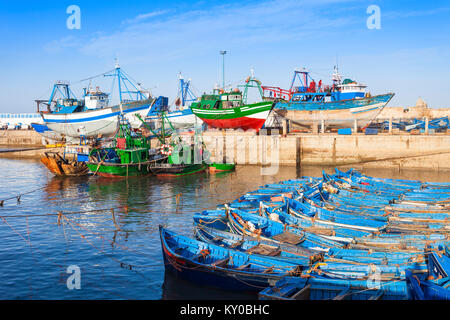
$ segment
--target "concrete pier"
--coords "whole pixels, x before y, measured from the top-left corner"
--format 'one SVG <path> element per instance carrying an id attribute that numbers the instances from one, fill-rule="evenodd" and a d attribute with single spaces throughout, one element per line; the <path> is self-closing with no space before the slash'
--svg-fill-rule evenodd
<path id="1" fill-rule="evenodd" d="M 34 147 L 38 146 L 42 146 L 42 138 L 36 131 L 32 130 L 0 130 L 0 145 L 6 145 L 27 146 Z"/>
<path id="2" fill-rule="evenodd" d="M 438 170 L 450 170 L 450 135 L 444 134 L 425 135 L 391 134 L 366 135 L 362 134 L 342 135 L 329 133 L 321 134 L 289 134 L 285 137 L 281 135 L 256 135 L 252 133 L 226 131 L 207 131 L 202 134 L 203 141 L 210 152 L 213 161 L 221 161 L 224 153 L 228 159 L 242 165 L 268 165 L 291 166 L 309 165 L 352 166 L 356 168 L 414 168 Z M 183 140 L 192 140 L 192 134 L 183 135 Z M 226 148 L 221 141 L 226 137 Z"/>
<path id="3" fill-rule="evenodd" d="M 440 170 L 450 170 L 450 137 L 449 133 L 417 134 L 399 133 L 393 130 L 375 135 L 366 135 L 360 133 L 349 135 L 341 135 L 334 133 L 320 133 L 320 129 L 312 133 L 288 133 L 287 124 L 281 131 L 274 130 L 266 132 L 262 131 L 258 134 L 251 132 L 209 130 L 200 134 L 214 162 L 235 162 L 240 165 L 287 166 L 298 167 L 311 165 L 352 166 L 356 168 L 410 168 Z M 41 158 L 46 151 L 62 151 L 62 148 L 45 148 L 41 143 L 41 137 L 36 132 L 29 130 L 5 130 L 0 132 L 0 143 L 6 148 L 22 150 L 11 152 L 0 152 L 0 158 Z M 184 140 L 193 140 L 193 133 L 187 133 L 181 135 Z M 152 143 L 153 148 L 158 144 L 156 138 Z"/>

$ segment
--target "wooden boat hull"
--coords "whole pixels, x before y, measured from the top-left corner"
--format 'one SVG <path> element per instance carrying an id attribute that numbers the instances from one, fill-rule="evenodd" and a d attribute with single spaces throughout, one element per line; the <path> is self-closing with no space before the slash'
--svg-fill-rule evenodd
<path id="1" fill-rule="evenodd" d="M 274 286 L 261 291 L 258 296 L 262 300 L 357 300 L 405 300 L 409 298 L 409 294 L 406 285 L 404 281 L 398 281 L 383 283 L 379 286 L 375 285 L 369 281 L 353 280 L 331 279 L 324 278 L 320 277 L 299 278 L 287 277 L 282 279 Z"/>
<path id="2" fill-rule="evenodd" d="M 168 120 L 172 126 L 176 129 L 185 129 L 203 125 L 203 121 L 195 115 L 194 115 L 190 109 L 184 109 L 186 110 L 169 112 L 165 114 Z M 149 115 L 145 120 L 147 124 L 148 124 L 154 129 L 160 129 L 162 124 L 160 115 Z"/>
<path id="3" fill-rule="evenodd" d="M 428 260 L 428 274 L 418 274 L 413 270 L 407 270 L 406 273 L 407 284 L 411 292 L 412 298 L 416 300 L 450 300 L 450 258 L 448 255 L 448 246 L 446 251 L 438 253 L 430 251 L 426 252 Z"/>
<path id="4" fill-rule="evenodd" d="M 222 288 L 222 289 L 249 292 L 257 292 L 276 282 L 284 276 L 289 274 L 291 269 L 296 275 L 299 271 L 298 266 L 292 263 L 285 263 L 271 259 L 254 257 L 245 253 L 229 250 L 210 244 L 208 244 L 181 236 L 164 229 L 160 225 L 160 236 L 164 262 L 166 270 L 173 273 L 186 280 Z M 254 264 L 261 267 L 260 272 L 242 269 L 236 266 L 240 263 Z M 276 272 L 265 272 L 262 270 L 270 270 L 271 266 L 275 268 Z M 192 253 L 197 253 L 198 250 L 197 258 L 192 257 Z"/>
<path id="5" fill-rule="evenodd" d="M 50 172 L 57 176 L 81 176 L 86 175 L 90 172 L 88 168 L 84 162 L 71 161 L 63 159 L 58 153 L 45 153 L 45 157 L 41 157 L 41 162 L 45 165 Z"/>

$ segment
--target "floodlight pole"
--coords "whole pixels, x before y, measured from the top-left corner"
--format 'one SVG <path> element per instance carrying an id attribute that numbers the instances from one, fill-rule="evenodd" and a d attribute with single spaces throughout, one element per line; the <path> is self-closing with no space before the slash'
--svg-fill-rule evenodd
<path id="1" fill-rule="evenodd" d="M 223 57 L 223 90 L 225 90 L 225 80 L 224 61 L 225 53 L 226 55 L 227 51 L 220 51 L 220 53 Z"/>

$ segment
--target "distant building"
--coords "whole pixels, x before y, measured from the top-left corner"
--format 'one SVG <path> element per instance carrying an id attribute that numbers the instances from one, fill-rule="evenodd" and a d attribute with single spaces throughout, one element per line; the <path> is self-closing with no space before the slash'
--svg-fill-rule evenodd
<path id="1" fill-rule="evenodd" d="M 419 97 L 416 103 L 416 107 L 419 108 L 425 109 L 429 107 L 428 106 L 426 102 L 420 97 Z"/>
<path id="2" fill-rule="evenodd" d="M 38 123 L 43 124 L 43 119 L 39 113 L 0 113 L 0 129 L 31 129 L 31 123 Z"/>

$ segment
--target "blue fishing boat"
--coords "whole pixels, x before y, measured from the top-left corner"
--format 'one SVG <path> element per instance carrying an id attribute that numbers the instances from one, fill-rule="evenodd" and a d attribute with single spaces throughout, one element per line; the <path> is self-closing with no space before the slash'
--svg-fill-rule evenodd
<path id="1" fill-rule="evenodd" d="M 327 126 L 334 127 L 353 127 L 356 120 L 358 127 L 365 127 L 373 121 L 395 94 L 389 93 L 373 96 L 366 92 L 367 86 L 349 79 L 343 79 L 336 66 L 332 78 L 332 85 L 323 85 L 321 79 L 318 83 L 311 77 L 310 73 L 304 69 L 300 70 L 295 70 L 289 91 L 278 87 L 262 86 L 265 99 L 276 100 L 277 102 L 274 107 L 278 114 L 282 115 L 296 124 L 309 126 L 325 120 Z"/>
<path id="2" fill-rule="evenodd" d="M 165 268 L 186 280 L 236 291 L 257 292 L 271 284 L 273 284 L 284 276 L 296 276 L 300 274 L 302 269 L 299 265 L 285 261 L 276 260 L 261 256 L 251 255 L 243 252 L 232 250 L 179 235 L 160 226 L 159 228 Z"/>
<path id="3" fill-rule="evenodd" d="M 335 278 L 358 279 L 366 279 L 376 272 L 378 279 L 385 281 L 400 278 L 404 279 L 406 268 L 414 269 L 417 272 L 424 272 L 427 266 L 423 263 L 414 262 L 410 260 L 406 263 L 398 263 L 394 264 L 391 260 L 388 264 L 377 263 L 376 265 L 373 261 L 365 262 L 363 260 L 355 261 L 334 258 L 330 258 L 327 252 L 326 259 L 322 253 L 318 254 L 311 250 L 304 248 L 287 244 L 245 236 L 235 234 L 221 230 L 215 229 L 200 223 L 196 225 L 194 232 L 197 238 L 201 241 L 212 243 L 226 248 L 245 252 L 249 254 L 269 256 L 270 258 L 285 261 L 294 262 L 305 267 L 312 267 L 304 272 L 309 273 L 313 270 L 324 276 Z M 364 256 L 371 255 L 365 251 Z"/>
<path id="4" fill-rule="evenodd" d="M 347 237 L 341 237 L 330 235 L 321 235 L 291 226 L 240 210 L 234 209 L 229 209 L 227 213 L 230 228 L 236 233 L 261 238 L 275 239 L 279 241 L 302 246 L 313 250 L 325 252 L 332 247 L 343 247 L 352 241 L 354 239 Z"/>
<path id="5" fill-rule="evenodd" d="M 275 286 L 268 287 L 258 294 L 259 300 L 404 300 L 409 299 L 409 293 L 407 289 L 405 281 L 392 281 L 383 283 L 379 283 L 375 281 L 369 281 L 345 279 L 333 279 L 316 276 L 306 277 L 286 277 L 277 282 Z"/>
<path id="6" fill-rule="evenodd" d="M 427 253 L 428 273 L 424 274 L 415 272 L 414 270 L 407 270 L 406 275 L 408 287 L 411 293 L 412 298 L 416 300 L 450 300 L 450 258 L 448 255 L 448 247 L 443 251 L 441 246 L 440 253 L 429 251 Z"/>
<path id="7" fill-rule="evenodd" d="M 238 243 L 243 239 L 255 239 L 260 242 L 275 245 L 286 251 L 300 253 L 308 256 L 312 254 L 325 254 L 323 262 L 332 262 L 364 264 L 387 265 L 394 264 L 399 266 L 414 265 L 416 269 L 420 269 L 425 260 L 420 252 L 379 251 L 366 249 L 345 249 L 341 247 L 333 247 L 326 250 L 315 247 L 308 248 L 306 243 L 293 243 L 293 238 L 273 237 L 259 236 L 255 237 L 249 236 L 231 227 L 225 210 L 208 210 L 193 216 L 194 223 L 195 227 L 203 229 L 201 236 L 202 241 L 215 243 L 219 245 L 226 238 L 229 243 Z M 316 255 L 313 260 L 320 261 Z M 205 232 L 209 234 L 209 236 L 205 236 Z"/>
<path id="8" fill-rule="evenodd" d="M 304 248 L 281 243 L 273 241 L 266 241 L 252 237 L 239 235 L 222 230 L 208 227 L 204 224 L 199 223 L 195 225 L 194 234 L 198 240 L 215 244 L 229 249 L 236 250 L 248 253 L 248 254 L 269 256 L 270 258 L 278 260 L 294 262 L 300 265 L 307 267 L 313 262 L 322 260 L 323 256 L 311 250 Z"/>

